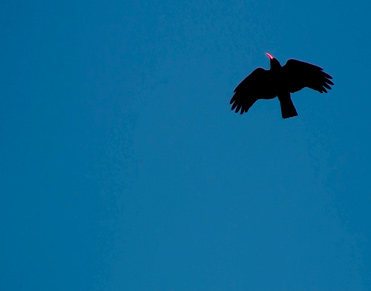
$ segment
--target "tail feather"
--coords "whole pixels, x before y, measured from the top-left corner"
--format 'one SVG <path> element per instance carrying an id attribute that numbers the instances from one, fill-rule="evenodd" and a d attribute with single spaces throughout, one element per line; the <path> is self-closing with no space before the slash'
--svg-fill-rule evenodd
<path id="1" fill-rule="evenodd" d="M 298 115 L 294 105 L 291 99 L 291 97 L 289 93 L 288 95 L 280 96 L 278 96 L 280 102 L 281 108 L 282 116 L 284 119 L 296 116 Z"/>

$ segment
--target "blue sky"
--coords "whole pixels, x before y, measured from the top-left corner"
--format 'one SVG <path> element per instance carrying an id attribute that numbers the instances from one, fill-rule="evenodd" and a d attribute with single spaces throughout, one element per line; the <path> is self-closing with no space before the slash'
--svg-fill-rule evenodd
<path id="1" fill-rule="evenodd" d="M 369 92 L 371 37 L 370 2 L 357 0 L 342 4 L 337 1 L 169 1 L 5 1 L 0 12 L 1 103 L 0 110 L 0 290 L 369 290 L 371 286 L 370 152 L 371 144 L 369 133 L 371 100 Z M 265 52 L 270 52 L 283 64 L 291 57 L 321 66 L 334 77 L 335 87 L 326 95 L 307 89 L 292 95 L 299 117 L 282 120 L 278 100 L 259 101 L 243 117 L 230 111 L 229 101 L 237 84 L 256 67 L 270 68 Z"/>

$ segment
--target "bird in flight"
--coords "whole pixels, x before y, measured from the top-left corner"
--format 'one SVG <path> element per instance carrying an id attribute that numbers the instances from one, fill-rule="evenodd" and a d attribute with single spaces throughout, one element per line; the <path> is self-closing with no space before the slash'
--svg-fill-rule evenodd
<path id="1" fill-rule="evenodd" d="M 298 91 L 306 87 L 313 89 L 321 93 L 326 92 L 331 89 L 330 85 L 334 85 L 329 74 L 325 73 L 322 68 L 308 63 L 292 59 L 288 60 L 284 66 L 280 65 L 279 61 L 270 54 L 266 53 L 270 60 L 270 70 L 266 70 L 261 68 L 256 69 L 248 76 L 235 88 L 234 93 L 235 93 L 230 102 L 232 109 L 241 114 L 248 111 L 251 106 L 259 99 L 272 99 L 278 97 L 281 107 L 282 117 L 285 118 L 293 117 L 298 115 L 291 98 L 290 94 Z"/>

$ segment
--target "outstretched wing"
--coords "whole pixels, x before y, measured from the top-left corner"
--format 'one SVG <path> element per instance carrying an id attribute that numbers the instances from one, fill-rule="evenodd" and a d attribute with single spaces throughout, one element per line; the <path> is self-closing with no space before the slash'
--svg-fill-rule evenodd
<path id="1" fill-rule="evenodd" d="M 294 93 L 306 87 L 316 90 L 322 93 L 328 91 L 325 89 L 331 89 L 330 85 L 334 85 L 332 81 L 331 82 L 332 77 L 324 72 L 322 68 L 311 64 L 296 60 L 290 59 L 282 68 L 283 73 L 286 81 L 289 88 L 290 92 Z"/>
<path id="2" fill-rule="evenodd" d="M 233 111 L 235 109 L 236 113 L 241 109 L 240 113 L 242 114 L 248 110 L 258 99 L 267 99 L 275 97 L 278 94 L 276 94 L 274 86 L 272 86 L 274 80 L 271 72 L 263 69 L 259 68 L 255 70 L 238 85 L 234 91 L 235 93 L 230 102 Z"/>

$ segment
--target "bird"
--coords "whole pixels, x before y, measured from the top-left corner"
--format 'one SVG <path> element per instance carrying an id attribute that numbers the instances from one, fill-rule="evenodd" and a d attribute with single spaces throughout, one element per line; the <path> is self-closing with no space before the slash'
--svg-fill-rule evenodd
<path id="1" fill-rule="evenodd" d="M 248 111 L 251 106 L 259 99 L 272 99 L 277 97 L 280 103 L 282 116 L 284 119 L 297 116 L 298 114 L 291 99 L 291 93 L 299 91 L 305 87 L 307 87 L 322 93 L 330 89 L 335 84 L 331 81 L 332 76 L 323 71 L 321 67 L 301 61 L 293 59 L 289 59 L 285 65 L 281 66 L 280 62 L 268 52 L 266 54 L 270 60 L 270 69 L 266 70 L 262 68 L 257 68 L 248 76 L 235 88 L 233 96 L 230 101 L 232 105 L 231 109 L 238 113 L 242 114 Z"/>

